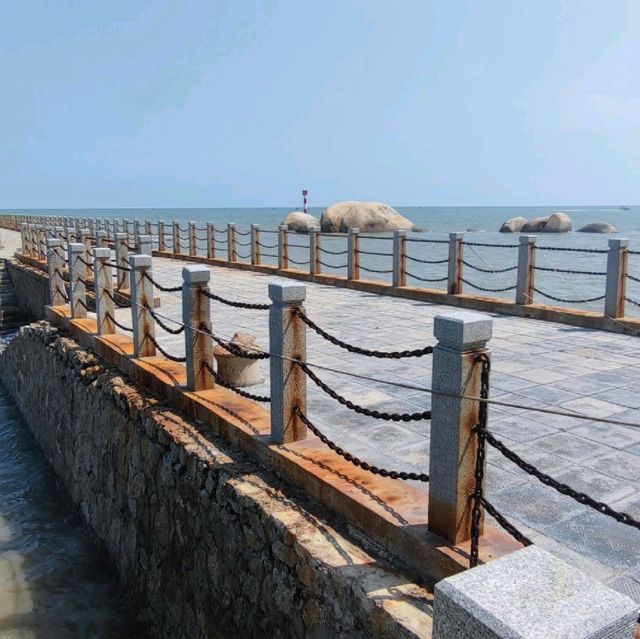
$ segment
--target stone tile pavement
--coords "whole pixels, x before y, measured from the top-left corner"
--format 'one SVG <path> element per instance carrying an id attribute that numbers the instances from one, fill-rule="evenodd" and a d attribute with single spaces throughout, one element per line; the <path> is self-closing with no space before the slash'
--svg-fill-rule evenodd
<path id="1" fill-rule="evenodd" d="M 491 398 L 534 407 L 554 407 L 640 423 L 640 341 L 635 337 L 522 318 L 494 315 L 494 335 L 489 345 L 492 352 Z M 545 548 L 640 602 L 640 532 L 590 509 L 530 478 L 493 448 L 488 449 L 488 499 L 538 545 Z M 640 428 L 631 428 L 495 405 L 489 409 L 489 429 L 509 447 L 544 472 L 636 518 L 640 518 Z M 418 347 L 433 343 L 433 319 L 437 314 L 450 311 L 450 307 L 308 283 L 306 311 L 322 327 L 347 341 L 366 347 L 393 350 Z M 353 413 L 327 396 L 308 380 L 309 417 L 338 444 L 370 462 L 397 470 L 429 471 L 429 422 L 396 423 L 382 422 Z M 374 382 L 319 370 L 319 376 L 354 402 L 379 410 L 414 412 L 430 407 L 430 396 L 422 391 L 388 385 L 385 381 L 431 386 L 431 358 L 396 360 L 374 360 L 343 351 L 308 331 L 308 360 L 337 370 L 376 377 Z M 267 284 L 282 277 L 210 266 L 212 291 L 229 299 L 268 303 Z M 252 332 L 264 348 L 268 346 L 268 312 L 236 309 L 211 301 L 214 333 L 229 339 L 238 330 Z M 154 277 L 167 287 L 180 284 L 183 262 L 154 258 Z M 161 293 L 161 316 L 181 319 L 181 295 Z M 177 356 L 185 354 L 182 336 L 171 336 L 158 327 L 156 335 L 162 346 Z M 264 383 L 250 391 L 268 395 L 268 364 L 262 363 Z M 130 324 L 130 310 L 117 310 L 118 321 Z"/>

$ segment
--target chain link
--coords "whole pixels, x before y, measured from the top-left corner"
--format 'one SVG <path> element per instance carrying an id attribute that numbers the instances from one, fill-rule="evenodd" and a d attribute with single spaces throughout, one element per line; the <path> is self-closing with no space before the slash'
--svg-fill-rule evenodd
<path id="1" fill-rule="evenodd" d="M 208 329 L 204 323 L 200 325 L 198 330 L 210 336 L 217 344 L 235 356 L 247 359 L 268 359 L 271 355 L 267 352 L 251 352 L 240 347 L 230 342 L 221 339 Z"/>
<path id="2" fill-rule="evenodd" d="M 402 273 L 406 276 L 411 277 L 417 280 L 424 282 L 440 282 L 445 281 L 449 278 L 446 276 L 438 278 L 428 278 L 416 275 L 408 271 L 403 270 Z"/>
<path id="3" fill-rule="evenodd" d="M 576 274 L 582 275 L 601 276 L 606 276 L 607 272 L 593 271 L 585 271 L 569 269 L 565 269 L 548 267 L 534 266 L 534 270 L 540 271 L 557 273 Z"/>
<path id="4" fill-rule="evenodd" d="M 107 312 L 105 315 L 106 318 L 111 320 L 114 324 L 114 325 L 122 330 L 129 332 L 133 332 L 133 328 L 128 327 L 120 323 L 116 320 L 114 316 Z"/>
<path id="5" fill-rule="evenodd" d="M 302 412 L 299 408 L 296 408 L 296 413 L 301 420 L 313 434 L 317 436 L 322 442 L 344 459 L 354 465 L 373 474 L 394 479 L 411 480 L 425 482 L 429 482 L 429 475 L 422 473 L 389 470 L 375 466 L 364 461 L 352 454 L 346 451 L 332 441 L 317 428 Z"/>
<path id="6" fill-rule="evenodd" d="M 222 378 L 212 367 L 208 362 L 203 362 L 203 366 L 208 370 L 215 379 L 216 383 L 236 393 L 241 396 L 254 401 L 266 403 L 270 403 L 271 399 L 269 396 L 264 396 L 250 393 Z"/>
<path id="7" fill-rule="evenodd" d="M 391 413 L 369 409 L 354 403 L 339 394 L 319 378 L 304 362 L 296 361 L 296 363 L 319 388 L 341 404 L 357 413 L 367 416 L 388 421 L 403 422 L 426 420 L 431 419 L 431 410 L 417 413 Z"/>
<path id="8" fill-rule="evenodd" d="M 206 297 L 232 307 L 239 308 L 254 310 L 270 310 L 270 304 L 260 304 L 241 302 L 229 300 L 202 289 L 199 291 Z"/>
<path id="9" fill-rule="evenodd" d="M 154 286 L 162 292 L 166 292 L 169 293 L 182 291 L 182 287 L 181 285 L 173 287 L 167 287 L 162 285 L 153 278 L 147 271 L 143 271 L 143 277 L 146 279 Z"/>
<path id="10" fill-rule="evenodd" d="M 498 293 L 500 292 L 504 292 L 516 289 L 516 285 L 513 285 L 501 288 L 492 288 L 482 287 L 464 278 L 460 278 L 462 282 L 473 288 L 481 291 Z"/>
<path id="11" fill-rule="evenodd" d="M 569 299 L 556 297 L 542 291 L 534 287 L 533 291 L 543 296 L 557 302 L 573 304 L 580 303 L 586 303 L 600 301 L 605 299 L 605 295 L 595 297 L 591 298 L 577 299 Z"/>
<path id="12" fill-rule="evenodd" d="M 419 349 L 398 351 L 382 351 L 367 349 L 350 344 L 328 333 L 307 316 L 301 309 L 297 308 L 293 311 L 302 321 L 319 335 L 331 343 L 353 353 L 383 359 L 399 359 L 411 357 L 419 357 L 433 353 L 433 346 L 427 346 Z"/>
<path id="13" fill-rule="evenodd" d="M 158 343 L 156 339 L 149 333 L 145 333 L 145 339 L 149 339 L 152 343 L 158 350 L 163 356 L 172 361 L 181 363 L 186 362 L 186 357 L 181 357 L 173 355 L 164 350 Z"/>
<path id="14" fill-rule="evenodd" d="M 513 271 L 517 270 L 518 266 L 514 266 L 500 269 L 488 269 L 482 268 L 466 261 L 467 260 L 462 260 L 462 264 L 474 270 L 485 273 L 504 273 Z"/>
<path id="15" fill-rule="evenodd" d="M 179 326 L 177 329 L 173 329 L 167 326 L 158 316 L 153 310 L 151 306 L 145 303 L 144 307 L 151 315 L 157 324 L 165 331 L 173 335 L 177 335 L 182 333 L 185 329 L 184 325 Z"/>
<path id="16" fill-rule="evenodd" d="M 449 259 L 447 258 L 435 260 L 430 260 L 413 257 L 406 254 L 401 255 L 403 258 L 413 262 L 425 264 L 437 264 L 448 263 Z"/>

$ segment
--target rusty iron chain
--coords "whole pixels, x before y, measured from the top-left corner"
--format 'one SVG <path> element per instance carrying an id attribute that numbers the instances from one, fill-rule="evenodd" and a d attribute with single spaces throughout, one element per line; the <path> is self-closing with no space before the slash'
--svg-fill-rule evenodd
<path id="1" fill-rule="evenodd" d="M 180 325 L 178 329 L 173 329 L 167 326 L 159 317 L 153 310 L 149 304 L 145 304 L 144 307 L 151 315 L 155 321 L 164 331 L 173 335 L 177 335 L 182 333 L 185 329 L 184 325 Z"/>
<path id="2" fill-rule="evenodd" d="M 348 253 L 348 250 L 334 251 L 320 246 L 318 247 L 320 251 L 320 252 L 332 255 L 343 255 Z"/>
<path id="3" fill-rule="evenodd" d="M 380 252 L 368 251 L 359 249 L 356 251 L 358 255 L 359 254 L 376 256 L 387 257 L 393 257 L 393 253 L 387 252 Z"/>
<path id="4" fill-rule="evenodd" d="M 393 273 L 393 269 L 377 269 L 365 267 L 363 265 L 359 265 L 359 269 L 363 271 L 372 273 L 381 274 L 389 274 Z"/>
<path id="5" fill-rule="evenodd" d="M 278 244 L 268 245 L 270 244 L 265 244 L 259 241 L 257 242 L 258 246 L 259 246 L 263 248 L 270 249 L 278 248 Z"/>
<path id="6" fill-rule="evenodd" d="M 299 308 L 295 308 L 294 312 L 302 321 L 319 335 L 331 343 L 353 353 L 383 359 L 401 359 L 411 357 L 419 357 L 433 353 L 433 346 L 427 346 L 419 349 L 396 351 L 382 351 L 367 349 L 350 344 L 332 335 L 323 329 L 312 320 Z"/>
<path id="7" fill-rule="evenodd" d="M 435 260 L 430 260 L 418 258 L 409 255 L 405 253 L 402 257 L 410 261 L 418 263 L 429 264 L 437 264 L 448 263 L 449 259 L 447 258 Z"/>
<path id="8" fill-rule="evenodd" d="M 121 308 L 129 308 L 131 304 L 119 302 L 114 293 L 109 290 L 105 288 L 103 288 L 103 293 L 104 293 L 113 301 L 115 305 Z"/>
<path id="9" fill-rule="evenodd" d="M 118 263 L 106 262 L 107 265 L 119 270 L 127 272 L 129 272 L 132 270 L 128 267 L 126 267 L 116 264 Z"/>
<path id="10" fill-rule="evenodd" d="M 483 287 L 476 284 L 464 278 L 460 278 L 462 282 L 475 289 L 486 292 L 492 292 L 496 293 L 510 291 L 516 288 L 515 284 L 510 286 L 499 288 L 493 288 Z"/>
<path id="11" fill-rule="evenodd" d="M 200 292 L 206 297 L 232 307 L 239 308 L 254 310 L 269 310 L 270 306 L 269 304 L 260 304 L 243 302 L 233 301 L 219 296 L 200 288 Z"/>
<path id="12" fill-rule="evenodd" d="M 503 244 L 487 243 L 473 242 L 463 241 L 462 243 L 463 245 L 472 246 L 484 247 L 493 248 L 518 248 L 520 244 Z"/>
<path id="13" fill-rule="evenodd" d="M 535 266 L 534 265 L 534 269 L 538 271 L 558 273 L 573 274 L 585 275 L 598 276 L 606 276 L 607 272 L 593 271 L 588 271 L 569 269 L 547 267 Z"/>
<path id="14" fill-rule="evenodd" d="M 464 265 L 474 270 L 485 273 L 504 273 L 513 271 L 517 270 L 518 266 L 517 265 L 509 267 L 498 269 L 489 269 L 483 268 L 466 261 L 467 260 L 461 260 Z"/>
<path id="15" fill-rule="evenodd" d="M 520 531 L 499 512 L 483 495 L 481 502 L 486 511 L 492 516 L 500 526 L 525 547 L 533 544 L 533 542 Z"/>
<path id="16" fill-rule="evenodd" d="M 428 278 L 420 276 L 405 270 L 403 270 L 403 275 L 408 276 L 420 281 L 427 282 L 440 282 L 445 281 L 449 278 L 446 276 L 438 278 Z"/>
<path id="17" fill-rule="evenodd" d="M 85 265 L 86 266 L 91 267 L 93 266 L 93 262 L 85 260 L 81 255 L 78 255 L 77 257 L 81 263 Z"/>
<path id="18" fill-rule="evenodd" d="M 573 304 L 580 303 L 587 303 L 599 301 L 605 299 L 605 295 L 603 295 L 591 298 L 577 299 L 569 299 L 553 296 L 534 287 L 533 289 L 535 293 L 537 293 L 547 298 L 557 302 Z"/>
<path id="19" fill-rule="evenodd" d="M 264 396 L 255 394 L 248 392 L 224 379 L 218 374 L 208 362 L 203 362 L 203 366 L 210 372 L 218 384 L 236 393 L 241 396 L 254 401 L 266 403 L 270 403 L 271 399 L 269 396 Z"/>
<path id="20" fill-rule="evenodd" d="M 640 522 L 627 513 L 617 511 L 606 504 L 598 501 L 582 492 L 576 490 L 544 473 L 531 464 L 527 462 L 494 436 L 490 431 L 485 430 L 485 437 L 487 442 L 499 451 L 503 455 L 526 473 L 536 478 L 542 483 L 552 488 L 558 492 L 573 499 L 579 503 L 587 506 L 622 523 L 640 530 Z"/>
<path id="21" fill-rule="evenodd" d="M 338 265 L 328 264 L 321 260 L 317 261 L 323 266 L 324 266 L 328 268 L 339 269 L 347 268 L 349 264 Z"/>
<path id="22" fill-rule="evenodd" d="M 537 246 L 535 250 L 544 251 L 571 252 L 583 253 L 606 254 L 609 252 L 607 249 L 592 249 L 578 248 L 556 247 L 549 247 Z"/>
<path id="23" fill-rule="evenodd" d="M 318 387 L 331 397 L 341 404 L 357 413 L 367 416 L 387 421 L 404 422 L 426 420 L 431 419 L 431 411 L 424 411 L 416 413 L 390 413 L 367 408 L 357 404 L 339 394 L 324 382 L 303 362 L 299 361 L 294 361 Z"/>
<path id="24" fill-rule="evenodd" d="M 143 272 L 143 277 L 150 281 L 152 285 L 159 289 L 161 291 L 170 293 L 174 292 L 178 292 L 182 290 L 182 285 L 174 287 L 167 287 L 162 285 L 158 282 L 146 271 Z"/>
<path id="25" fill-rule="evenodd" d="M 128 327 L 118 322 L 114 316 L 107 312 L 105 315 L 106 318 L 111 320 L 114 324 L 116 326 L 122 330 L 129 332 L 133 332 L 133 328 Z"/>
<path id="26" fill-rule="evenodd" d="M 169 353 L 161 347 L 155 338 L 149 333 L 145 333 L 145 339 L 149 339 L 152 343 L 158 350 L 163 356 L 172 361 L 181 363 L 186 362 L 186 357 L 181 357 L 173 355 Z"/>
<path id="27" fill-rule="evenodd" d="M 388 470 L 365 462 L 336 444 L 320 431 L 302 412 L 299 408 L 295 408 L 298 416 L 311 432 L 315 435 L 327 446 L 348 462 L 373 474 L 394 479 L 407 480 L 411 480 L 425 482 L 429 482 L 429 474 L 421 473 Z"/>

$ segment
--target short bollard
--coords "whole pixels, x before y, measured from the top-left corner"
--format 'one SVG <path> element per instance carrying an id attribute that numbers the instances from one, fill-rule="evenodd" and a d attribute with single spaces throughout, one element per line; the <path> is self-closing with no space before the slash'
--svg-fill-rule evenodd
<path id="1" fill-rule="evenodd" d="M 516 303 L 522 305 L 527 305 L 533 303 L 534 299 L 535 273 L 536 243 L 537 236 L 533 235 L 521 235 L 519 239 L 520 243 L 519 247 L 516 289 Z"/>
<path id="2" fill-rule="evenodd" d="M 145 274 L 150 274 L 151 266 L 151 257 L 147 255 L 133 255 L 128 258 L 131 270 L 131 305 L 134 351 L 134 358 L 147 357 L 156 355 L 156 349 L 152 340 L 155 336 L 155 323 L 150 311 L 153 307 L 153 286 Z"/>
<path id="3" fill-rule="evenodd" d="M 111 255 L 111 250 L 105 247 L 93 248 L 94 283 L 96 314 L 97 331 L 99 335 L 115 334 L 115 325 L 113 321 L 115 317 L 115 305 L 113 297 L 113 289 L 112 268 L 109 263 Z M 97 231 L 100 233 L 105 231 Z"/>
<path id="4" fill-rule="evenodd" d="M 63 277 L 64 258 L 62 253 L 63 249 L 63 242 L 59 239 L 49 239 L 47 242 L 47 254 L 49 281 L 49 298 L 51 306 L 62 306 L 66 304 L 67 300 L 65 296 L 65 285 Z"/>
<path id="5" fill-rule="evenodd" d="M 289 265 L 288 252 L 288 225 L 280 225 L 278 228 L 278 269 L 282 270 L 287 269 Z"/>
<path id="6" fill-rule="evenodd" d="M 68 248 L 69 274 L 70 285 L 69 288 L 69 299 L 72 317 L 75 319 L 87 318 L 85 274 L 85 268 L 82 262 L 85 246 L 81 243 L 69 243 Z"/>
<path id="7" fill-rule="evenodd" d="M 626 289 L 628 253 L 629 239 L 609 239 L 609 250 L 607 260 L 605 303 L 604 314 L 611 318 L 617 318 L 625 316 Z"/>
<path id="8" fill-rule="evenodd" d="M 206 332 L 211 332 L 210 307 L 209 300 L 202 292 L 209 292 L 210 271 L 207 267 L 200 265 L 190 265 L 183 268 L 182 315 L 185 332 L 185 352 L 188 390 L 197 391 L 213 388 L 214 384 L 213 376 L 207 366 L 211 367 L 213 363 L 213 338 Z"/>
<path id="9" fill-rule="evenodd" d="M 356 280 L 360 279 L 359 228 L 349 228 L 347 240 L 348 246 L 348 261 L 347 278 L 350 280 Z"/>
<path id="10" fill-rule="evenodd" d="M 117 270 L 116 278 L 117 280 L 117 289 L 119 290 L 123 289 L 126 290 L 130 288 L 130 279 L 128 259 L 128 252 L 127 233 L 116 233 L 115 255 Z"/>
<path id="11" fill-rule="evenodd" d="M 471 528 L 471 495 L 474 491 L 477 437 L 473 430 L 478 423 L 479 413 L 479 401 L 463 397 L 479 397 L 481 392 L 481 380 L 482 364 L 478 358 L 489 358 L 489 352 L 485 345 L 492 335 L 492 320 L 488 316 L 472 312 L 460 311 L 435 316 L 434 333 L 438 341 L 433 353 L 431 438 L 430 445 L 429 529 L 454 544 L 470 539 Z"/>
<path id="12" fill-rule="evenodd" d="M 296 310 L 302 308 L 306 295 L 306 286 L 285 281 L 284 283 L 269 283 L 269 296 L 272 301 L 269 313 L 271 408 L 271 432 L 272 440 L 279 445 L 305 439 L 307 435 L 307 428 L 298 415 L 298 411 L 306 413 L 307 398 L 306 385 L 306 374 L 293 360 L 306 361 L 306 326 L 296 314 Z"/>
<path id="13" fill-rule="evenodd" d="M 392 285 L 395 287 L 402 287 L 406 285 L 406 231 L 396 230 L 393 234 L 393 262 Z"/>
<path id="14" fill-rule="evenodd" d="M 447 578 L 436 584 L 433 613 L 433 639 L 634 639 L 638 611 L 637 605 L 628 597 L 604 585 L 550 553 L 536 546 L 529 546 L 483 565 Z"/>

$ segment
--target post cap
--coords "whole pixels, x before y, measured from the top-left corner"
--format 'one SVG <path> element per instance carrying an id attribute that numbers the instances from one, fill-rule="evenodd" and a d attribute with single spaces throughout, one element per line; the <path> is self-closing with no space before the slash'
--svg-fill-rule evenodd
<path id="1" fill-rule="evenodd" d="M 152 261 L 151 256 L 145 255 L 136 254 L 128 256 L 128 260 L 131 268 L 136 270 L 144 268 L 148 268 L 152 265 Z"/>
<path id="2" fill-rule="evenodd" d="M 85 228 L 81 228 L 79 232 L 82 235 L 87 235 L 91 232 L 89 228 L 83 227 Z"/>
<path id="3" fill-rule="evenodd" d="M 259 229 L 259 224 L 251 224 L 251 228 L 254 229 Z"/>
<path id="4" fill-rule="evenodd" d="M 439 345 L 463 351 L 482 348 L 492 336 L 492 320 L 488 315 L 467 311 L 457 311 L 438 315 L 434 319 L 434 336 L 438 339 Z"/>
<path id="5" fill-rule="evenodd" d="M 114 235 L 116 235 L 116 239 L 119 240 L 126 239 L 127 237 L 127 233 L 122 232 L 118 232 Z"/>
<path id="6" fill-rule="evenodd" d="M 464 232 L 452 232 L 450 233 L 449 234 L 449 239 L 452 240 L 460 240 L 464 238 Z"/>
<path id="7" fill-rule="evenodd" d="M 139 235 L 139 241 L 142 242 L 152 242 L 152 236 L 150 235 Z"/>
<path id="8" fill-rule="evenodd" d="M 83 243 L 68 243 L 68 249 L 69 253 L 84 253 L 85 247 Z"/>
<path id="9" fill-rule="evenodd" d="M 608 244 L 610 249 L 614 249 L 627 248 L 629 245 L 629 239 L 625 238 L 614 238 L 608 240 Z"/>
<path id="10" fill-rule="evenodd" d="M 348 228 L 348 234 L 350 235 L 354 235 L 359 234 L 360 230 L 358 227 L 352 227 Z"/>
<path id="11" fill-rule="evenodd" d="M 535 243 L 537 239 L 537 235 L 528 235 L 524 234 L 526 235 L 520 235 L 519 240 L 520 244 L 531 244 Z"/>
<path id="12" fill-rule="evenodd" d="M 56 247 L 61 247 L 63 243 L 64 242 L 60 239 L 56 238 L 47 238 L 46 241 L 46 246 L 52 248 Z"/>
<path id="13" fill-rule="evenodd" d="M 109 260 L 111 256 L 111 249 L 104 247 L 93 248 L 93 255 L 95 260 Z"/>
<path id="14" fill-rule="evenodd" d="M 402 237 L 406 236 L 406 230 L 394 230 L 393 233 L 394 237 Z"/>
<path id="15" fill-rule="evenodd" d="M 303 302 L 306 298 L 306 286 L 292 282 L 271 282 L 268 286 L 268 293 L 271 300 L 276 304 L 287 305 L 293 304 L 299 302 Z"/>
<path id="16" fill-rule="evenodd" d="M 190 265 L 183 267 L 182 272 L 183 281 L 188 284 L 199 284 L 208 283 L 210 280 L 211 273 L 207 267 L 202 265 Z"/>

